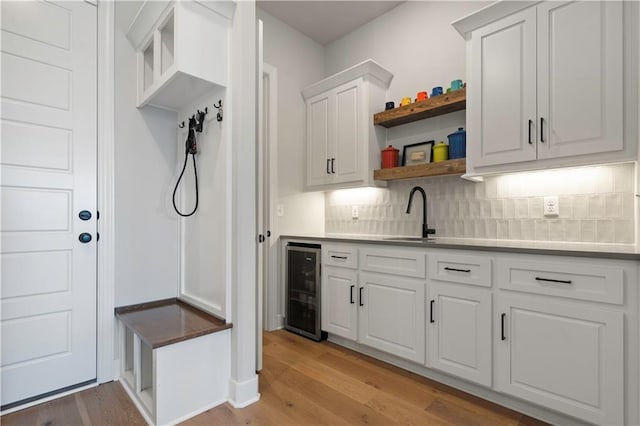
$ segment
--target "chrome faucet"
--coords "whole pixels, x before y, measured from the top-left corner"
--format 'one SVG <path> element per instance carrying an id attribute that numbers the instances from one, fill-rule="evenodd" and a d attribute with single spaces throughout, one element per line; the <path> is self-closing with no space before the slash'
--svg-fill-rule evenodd
<path id="1" fill-rule="evenodd" d="M 427 197 L 425 191 L 421 187 L 417 186 L 410 191 L 408 205 L 406 211 L 407 214 L 410 214 L 411 210 L 412 202 L 415 192 L 420 192 L 422 196 L 423 200 L 423 213 L 422 234 L 422 238 L 428 238 L 428 235 L 435 234 L 435 229 L 429 229 L 427 223 Z"/>

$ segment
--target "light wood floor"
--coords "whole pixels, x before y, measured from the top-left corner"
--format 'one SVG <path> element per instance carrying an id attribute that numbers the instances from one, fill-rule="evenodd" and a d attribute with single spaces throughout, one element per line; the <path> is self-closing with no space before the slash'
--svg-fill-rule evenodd
<path id="1" fill-rule="evenodd" d="M 381 425 L 400 424 L 429 425 L 539 425 L 544 423 L 360 354 L 327 342 L 317 343 L 285 331 L 264 333 L 263 370 L 260 374 L 260 401 L 244 409 L 235 409 L 228 404 L 224 404 L 187 421 L 186 425 L 302 425 L 373 424 Z M 145 425 L 144 421 L 130 401 L 119 383 L 114 382 L 4 416 L 0 420 L 2 426 L 25 425 L 66 425 Z"/>

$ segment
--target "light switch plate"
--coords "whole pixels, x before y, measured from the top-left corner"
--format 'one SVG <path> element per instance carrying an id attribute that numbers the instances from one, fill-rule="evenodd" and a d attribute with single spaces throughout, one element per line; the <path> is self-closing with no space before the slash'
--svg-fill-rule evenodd
<path id="1" fill-rule="evenodd" d="M 279 217 L 283 217 L 284 215 L 284 205 L 282 204 L 277 204 L 276 209 L 276 215 Z"/>
<path id="2" fill-rule="evenodd" d="M 545 217 L 554 217 L 559 215 L 559 205 L 558 196 L 545 196 L 543 202 L 543 213 Z"/>
<path id="3" fill-rule="evenodd" d="M 357 205 L 353 205 L 352 208 L 352 219 L 358 219 L 359 215 L 358 207 Z"/>

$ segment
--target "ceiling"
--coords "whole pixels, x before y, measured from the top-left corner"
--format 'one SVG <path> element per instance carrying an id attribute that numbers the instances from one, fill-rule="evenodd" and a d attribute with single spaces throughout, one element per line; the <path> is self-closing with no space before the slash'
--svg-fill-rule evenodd
<path id="1" fill-rule="evenodd" d="M 405 1 L 317 1 L 313 0 L 293 1 L 281 1 L 257 0 L 257 6 L 323 45 L 330 43 L 334 41 L 383 14 Z"/>

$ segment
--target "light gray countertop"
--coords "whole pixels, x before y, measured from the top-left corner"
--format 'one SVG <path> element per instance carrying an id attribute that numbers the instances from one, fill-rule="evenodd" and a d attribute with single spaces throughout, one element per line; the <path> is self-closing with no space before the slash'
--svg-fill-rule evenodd
<path id="1" fill-rule="evenodd" d="M 300 235 L 280 235 L 281 239 L 324 241 L 354 243 L 366 243 L 415 247 L 453 249 L 478 250 L 500 252 L 570 256 L 628 260 L 640 260 L 640 249 L 634 245 L 585 243 L 548 242 L 505 240 L 476 239 L 454 238 L 443 238 L 439 237 L 431 238 L 427 241 L 390 240 L 384 236 L 331 234 L 317 235 Z"/>

